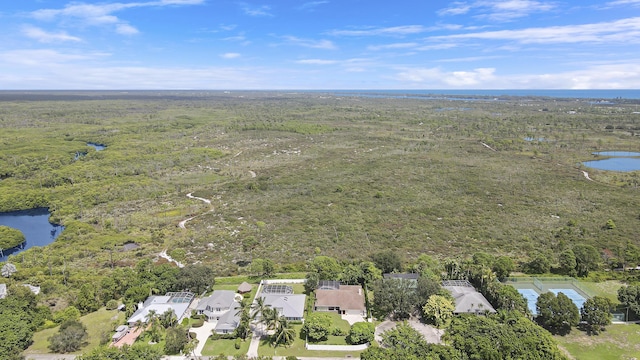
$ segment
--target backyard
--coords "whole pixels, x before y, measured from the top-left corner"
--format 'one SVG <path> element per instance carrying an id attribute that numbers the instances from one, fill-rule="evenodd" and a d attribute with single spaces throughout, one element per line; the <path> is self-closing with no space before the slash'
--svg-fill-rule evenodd
<path id="1" fill-rule="evenodd" d="M 640 325 L 636 324 L 615 324 L 607 327 L 605 331 L 596 336 L 590 336 L 583 332 L 575 329 L 569 334 L 565 336 L 554 336 L 557 342 L 571 354 L 574 359 L 585 360 L 598 360 L 607 359 L 626 360 L 637 359 L 640 355 Z"/>

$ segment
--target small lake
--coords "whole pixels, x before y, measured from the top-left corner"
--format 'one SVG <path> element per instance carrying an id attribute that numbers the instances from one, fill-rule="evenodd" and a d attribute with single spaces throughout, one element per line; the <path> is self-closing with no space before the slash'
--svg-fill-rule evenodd
<path id="1" fill-rule="evenodd" d="M 640 170 L 640 152 L 618 151 L 605 151 L 593 153 L 593 155 L 602 156 L 608 156 L 609 158 L 605 159 L 582 162 L 584 166 L 600 170 L 626 172 L 636 171 Z"/>
<path id="2" fill-rule="evenodd" d="M 0 213 L 0 225 L 8 226 L 19 230 L 24 234 L 26 241 L 23 248 L 19 247 L 4 251 L 4 256 L 0 257 L 0 261 L 6 261 L 9 255 L 18 253 L 34 246 L 45 246 L 53 242 L 60 234 L 64 228 L 63 226 L 49 223 L 49 218 L 50 214 L 47 208 L 39 208 L 33 209 Z"/>
<path id="3" fill-rule="evenodd" d="M 88 142 L 87 145 L 94 148 L 96 151 L 100 151 L 105 150 L 107 146 L 103 144 L 94 143 L 92 142 Z"/>

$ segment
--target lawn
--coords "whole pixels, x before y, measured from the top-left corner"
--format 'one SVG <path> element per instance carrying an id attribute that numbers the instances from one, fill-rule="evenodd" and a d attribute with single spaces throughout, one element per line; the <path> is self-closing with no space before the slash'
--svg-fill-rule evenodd
<path id="1" fill-rule="evenodd" d="M 229 356 L 232 356 L 246 354 L 248 351 L 250 343 L 250 338 L 246 341 L 241 342 L 241 346 L 240 349 L 236 349 L 234 345 L 236 340 L 230 339 L 226 339 L 212 340 L 209 338 L 206 343 L 202 351 L 202 355 L 207 356 L 216 356 L 222 354 Z"/>
<path id="2" fill-rule="evenodd" d="M 116 310 L 108 310 L 102 308 L 97 311 L 81 317 L 80 320 L 87 328 L 88 336 L 88 345 L 73 354 L 78 354 L 94 348 L 99 345 L 101 336 L 104 330 L 112 330 L 110 325 L 114 322 L 121 324 L 125 318 L 124 313 Z M 33 344 L 23 354 L 34 354 L 49 353 L 48 344 L 49 346 L 48 338 L 58 332 L 59 326 L 57 327 L 43 330 L 35 333 L 33 339 Z"/>
<path id="3" fill-rule="evenodd" d="M 272 347 L 268 340 L 261 341 L 258 354 L 268 356 L 290 356 L 288 355 L 311 357 L 346 357 L 347 355 L 358 356 L 359 352 L 352 353 L 347 351 L 313 351 L 305 349 L 305 339 L 301 337 L 301 333 L 302 325 L 297 324 L 292 326 L 296 332 L 296 337 L 294 343 L 289 347 L 280 346 L 276 348 Z M 341 318 L 339 314 L 326 312 L 332 319 L 332 328 L 338 328 L 348 335 L 350 328 L 349 323 Z M 335 336 L 331 335 L 326 340 L 314 344 L 333 345 L 347 345 L 346 340 L 346 336 Z"/>
<path id="4" fill-rule="evenodd" d="M 579 286 L 588 292 L 591 296 L 600 296 L 605 297 L 611 300 L 614 304 L 618 304 L 617 295 L 617 290 L 624 285 L 620 281 L 612 280 L 607 280 L 609 281 L 596 282 L 580 281 Z"/>
<path id="5" fill-rule="evenodd" d="M 627 325 L 612 325 L 608 326 L 606 331 L 596 336 L 589 336 L 585 333 L 576 329 L 566 336 L 554 336 L 560 345 L 564 348 L 576 359 L 582 360 L 621 359 L 625 360 L 636 359 L 640 356 L 640 325 L 636 324 L 631 324 Z"/>

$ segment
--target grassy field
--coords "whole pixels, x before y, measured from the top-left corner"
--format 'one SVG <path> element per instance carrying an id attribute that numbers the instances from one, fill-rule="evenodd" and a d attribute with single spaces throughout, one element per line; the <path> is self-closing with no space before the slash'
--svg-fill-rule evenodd
<path id="1" fill-rule="evenodd" d="M 624 285 L 620 281 L 610 280 L 608 281 L 596 282 L 580 281 L 579 286 L 583 289 L 587 291 L 589 295 L 596 296 L 600 296 L 605 297 L 611 300 L 614 304 L 618 304 L 617 293 L 618 289 Z"/>
<path id="2" fill-rule="evenodd" d="M 124 313 L 116 310 L 108 310 L 102 308 L 97 311 L 81 317 L 80 320 L 87 328 L 88 336 L 88 345 L 73 354 L 80 354 L 89 350 L 99 345 L 103 331 L 109 331 L 109 338 L 113 333 L 110 325 L 115 322 L 119 325 L 125 320 Z M 24 353 L 24 355 L 49 353 L 48 344 L 49 346 L 48 338 L 58 332 L 59 327 L 47 329 L 35 333 L 33 339 L 33 343 Z"/>
<path id="3" fill-rule="evenodd" d="M 585 333 L 575 329 L 567 336 L 554 336 L 558 343 L 570 353 L 574 359 L 581 360 L 630 360 L 640 358 L 640 325 L 636 324 L 631 324 L 627 325 L 612 325 L 608 326 L 606 331 L 596 336 L 588 336 Z"/>
<path id="4" fill-rule="evenodd" d="M 222 354 L 229 356 L 239 355 L 246 354 L 249 348 L 250 340 L 245 341 L 241 343 L 240 349 L 236 349 L 234 345 L 236 340 L 228 340 L 222 339 L 216 340 L 212 340 L 209 338 L 206 343 L 202 351 L 202 355 L 207 356 L 216 356 Z"/>

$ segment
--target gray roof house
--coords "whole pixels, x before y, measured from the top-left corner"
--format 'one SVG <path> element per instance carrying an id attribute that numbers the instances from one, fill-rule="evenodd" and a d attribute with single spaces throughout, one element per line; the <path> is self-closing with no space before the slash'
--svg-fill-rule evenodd
<path id="1" fill-rule="evenodd" d="M 268 294 L 263 296 L 265 305 L 277 310 L 279 314 L 284 315 L 287 320 L 303 320 L 306 296 L 303 294 Z"/>
<path id="2" fill-rule="evenodd" d="M 202 299 L 197 305 L 196 310 L 198 314 L 204 314 L 207 318 L 208 321 L 216 320 L 220 320 L 224 314 L 231 310 L 235 310 L 238 304 L 235 300 L 236 292 L 229 290 L 215 290 L 210 296 Z"/>
<path id="3" fill-rule="evenodd" d="M 497 312 L 481 293 L 477 292 L 473 286 L 467 280 L 449 280 L 442 283 L 444 289 L 448 290 L 454 298 L 455 302 L 455 307 L 454 314 L 470 313 L 483 314 L 486 312 L 493 313 Z"/>
<path id="4" fill-rule="evenodd" d="M 239 326 L 240 322 L 240 315 L 236 309 L 240 305 L 234 301 L 230 310 L 225 313 L 220 317 L 215 326 L 214 331 L 219 334 L 226 334 L 231 333 Z"/>
<path id="5" fill-rule="evenodd" d="M 178 319 L 178 321 L 182 320 L 195 294 L 188 292 L 170 292 L 163 296 L 151 296 L 146 299 L 144 303 L 139 304 L 137 309 L 127 321 L 128 325 L 133 325 L 138 321 L 147 322 L 147 316 L 152 309 L 158 316 L 170 310 L 174 312 Z"/>

